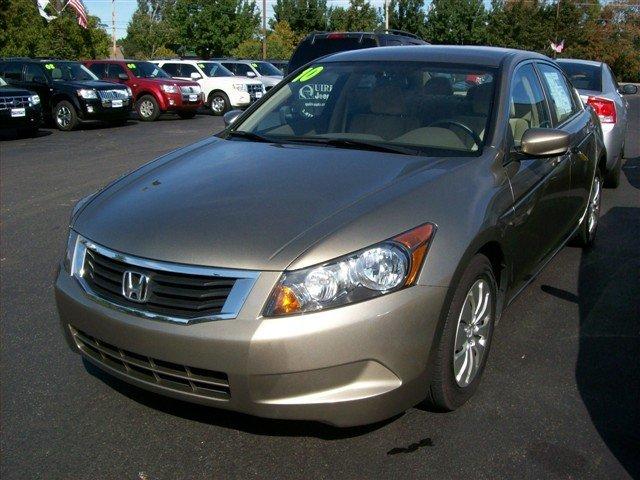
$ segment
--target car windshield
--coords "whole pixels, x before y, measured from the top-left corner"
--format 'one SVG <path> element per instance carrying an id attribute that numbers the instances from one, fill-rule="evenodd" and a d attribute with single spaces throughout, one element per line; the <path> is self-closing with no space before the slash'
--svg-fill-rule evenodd
<path id="1" fill-rule="evenodd" d="M 602 92 L 602 74 L 601 67 L 597 65 L 593 65 L 576 62 L 564 62 L 558 62 L 560 67 L 570 79 L 575 88 L 580 89 Z"/>
<path id="2" fill-rule="evenodd" d="M 260 75 L 267 76 L 283 76 L 283 72 L 278 69 L 270 63 L 266 62 L 252 62 L 251 65 L 257 70 Z"/>
<path id="3" fill-rule="evenodd" d="M 221 64 L 216 62 L 202 62 L 197 64 L 203 72 L 209 77 L 230 77 L 235 75 L 229 70 Z"/>
<path id="4" fill-rule="evenodd" d="M 169 75 L 156 65 L 149 62 L 132 62 L 127 64 L 127 66 L 133 74 L 135 76 L 139 78 L 171 78 Z"/>
<path id="5" fill-rule="evenodd" d="M 338 147 L 372 149 L 395 149 L 401 153 L 447 156 L 464 155 L 478 155 L 482 150 L 493 103 L 495 70 L 454 64 L 409 62 L 330 62 L 313 64 L 279 88 L 248 117 L 228 131 L 229 138 L 281 142 L 306 142 Z"/>
<path id="6" fill-rule="evenodd" d="M 98 77 L 94 75 L 91 71 L 81 64 L 76 62 L 45 62 L 44 65 L 45 69 L 51 77 L 53 81 L 73 81 L 98 80 Z"/>

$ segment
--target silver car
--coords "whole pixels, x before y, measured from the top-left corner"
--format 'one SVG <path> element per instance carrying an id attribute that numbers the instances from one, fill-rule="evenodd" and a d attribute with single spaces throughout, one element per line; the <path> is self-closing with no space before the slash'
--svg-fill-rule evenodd
<path id="1" fill-rule="evenodd" d="M 600 120 L 607 153 L 607 165 L 604 173 L 605 186 L 614 188 L 618 186 L 622 162 L 624 155 L 624 144 L 627 127 L 628 109 L 628 103 L 622 95 L 637 94 L 637 86 L 628 84 L 623 86 L 619 86 L 612 71 L 608 65 L 604 62 L 575 59 L 558 59 L 558 63 L 578 91 L 584 103 L 594 108 Z"/>

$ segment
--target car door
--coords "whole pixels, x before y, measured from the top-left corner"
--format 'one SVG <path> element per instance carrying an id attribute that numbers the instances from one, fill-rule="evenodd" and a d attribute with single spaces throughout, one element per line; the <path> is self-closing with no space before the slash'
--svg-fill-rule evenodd
<path id="1" fill-rule="evenodd" d="M 51 88 L 43 67 L 37 63 L 27 63 L 24 70 L 24 80 L 22 84 L 23 87 L 36 92 L 40 98 L 43 110 L 47 111 L 54 106 L 50 105 L 51 95 Z"/>
<path id="2" fill-rule="evenodd" d="M 578 96 L 563 72 L 555 66 L 545 62 L 538 62 L 537 67 L 540 73 L 543 86 L 548 96 L 552 119 L 554 127 L 570 132 L 572 140 L 570 153 L 571 173 L 571 188 L 566 198 L 569 203 L 570 211 L 565 220 L 565 229 L 569 230 L 575 226 L 585 210 L 589 196 L 594 172 L 594 159 L 596 155 L 596 146 L 595 135 L 596 125 L 590 114 L 585 110 Z"/>
<path id="3" fill-rule="evenodd" d="M 510 151 L 506 160 L 505 168 L 510 181 L 514 200 L 513 216 L 508 227 L 509 248 L 512 259 L 514 285 L 516 289 L 530 280 L 540 264 L 558 247 L 566 233 L 565 222 L 568 208 L 565 197 L 570 187 L 570 154 L 549 158 L 528 156 L 519 149 L 523 135 L 529 128 L 548 128 L 552 127 L 548 103 L 533 63 L 529 62 L 521 65 L 515 70 L 512 78 L 509 96 L 510 113 L 509 118 Z"/>
<path id="4" fill-rule="evenodd" d="M 124 67 L 118 63 L 109 63 L 107 69 L 107 75 L 106 79 L 111 82 L 119 83 L 124 85 L 128 84 L 129 80 L 129 76 Z M 121 75 L 128 78 L 120 78 Z"/>
<path id="5" fill-rule="evenodd" d="M 201 76 L 200 72 L 198 71 L 196 67 L 190 64 L 182 64 L 180 68 L 180 72 L 177 78 L 185 79 L 186 80 L 192 80 L 191 76 L 193 73 L 197 74 Z"/>

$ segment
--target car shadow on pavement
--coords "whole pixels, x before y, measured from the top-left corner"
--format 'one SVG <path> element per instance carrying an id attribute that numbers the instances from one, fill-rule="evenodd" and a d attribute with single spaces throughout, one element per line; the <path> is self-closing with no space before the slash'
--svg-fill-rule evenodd
<path id="1" fill-rule="evenodd" d="M 51 135 L 52 133 L 51 131 L 40 128 L 34 135 L 21 134 L 18 130 L 14 129 L 6 129 L 0 130 L 0 141 L 17 140 L 23 140 L 27 139 L 45 137 Z"/>
<path id="2" fill-rule="evenodd" d="M 578 296 L 548 285 L 541 285 L 542 290 L 563 300 L 577 303 L 579 307 L 580 326 L 579 333 L 579 350 L 576 367 L 576 382 L 581 397 L 594 425 L 605 444 L 632 478 L 640 478 L 640 373 L 640 208 L 630 207 L 614 207 L 601 217 L 598 229 L 598 237 L 593 248 L 582 253 L 579 272 Z"/>
<path id="3" fill-rule="evenodd" d="M 313 437 L 325 440 L 335 440 L 360 436 L 376 430 L 396 420 L 401 414 L 381 422 L 360 427 L 342 428 L 311 421 L 267 419 L 231 411 L 196 404 L 175 399 L 144 390 L 121 380 L 106 373 L 83 358 L 83 363 L 87 372 L 118 392 L 132 400 L 148 407 L 180 418 L 225 428 L 234 429 L 257 435 L 300 437 Z"/>
<path id="4" fill-rule="evenodd" d="M 623 170 L 630 184 L 636 189 L 640 189 L 640 157 L 635 157 L 637 158 L 627 159 L 624 165 Z"/>

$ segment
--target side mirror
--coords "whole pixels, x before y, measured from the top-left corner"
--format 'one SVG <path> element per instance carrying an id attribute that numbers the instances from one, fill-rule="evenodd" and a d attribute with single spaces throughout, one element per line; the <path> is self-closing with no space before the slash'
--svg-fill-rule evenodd
<path id="1" fill-rule="evenodd" d="M 247 71 L 246 74 L 246 76 L 251 78 L 256 77 L 256 76 L 255 72 L 251 71 Z"/>
<path id="2" fill-rule="evenodd" d="M 226 127 L 232 124 L 243 112 L 244 111 L 236 109 L 228 112 L 223 115 L 223 119 Z"/>
<path id="3" fill-rule="evenodd" d="M 193 72 L 190 74 L 190 78 L 193 80 L 198 80 L 202 78 L 202 77 L 199 73 L 195 72 Z"/>
<path id="4" fill-rule="evenodd" d="M 521 141 L 520 151 L 524 154 L 537 157 L 547 157 L 561 155 L 568 151 L 570 146 L 570 134 L 561 130 L 542 128 L 530 128 L 524 132 Z"/>
<path id="5" fill-rule="evenodd" d="M 634 95 L 638 93 L 638 86 L 633 84 L 625 84 L 620 87 L 619 92 L 624 95 Z"/>
<path id="6" fill-rule="evenodd" d="M 128 80 L 129 78 L 127 74 L 125 73 L 119 73 L 118 75 L 118 79 L 121 80 Z"/>

